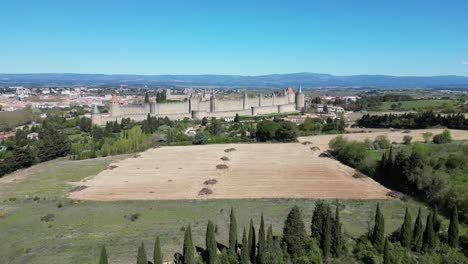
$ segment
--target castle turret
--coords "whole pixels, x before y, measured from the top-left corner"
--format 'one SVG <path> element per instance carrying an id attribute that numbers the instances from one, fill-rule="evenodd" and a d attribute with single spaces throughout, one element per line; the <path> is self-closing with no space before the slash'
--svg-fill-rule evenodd
<path id="1" fill-rule="evenodd" d="M 112 96 L 110 107 L 110 116 L 115 117 L 120 115 L 120 110 L 119 101 L 118 97 L 114 94 Z"/>
<path id="2" fill-rule="evenodd" d="M 99 110 L 97 105 L 93 105 L 93 107 L 91 113 L 91 118 L 92 124 L 100 125 L 101 123 L 101 114 Z"/>
<path id="3" fill-rule="evenodd" d="M 298 111 L 302 111 L 304 109 L 305 105 L 305 96 L 302 91 L 302 87 L 300 85 L 299 90 L 296 94 L 295 102 L 296 104 L 296 110 Z"/>
<path id="4" fill-rule="evenodd" d="M 263 95 L 260 93 L 258 95 L 258 106 L 262 106 Z"/>
<path id="5" fill-rule="evenodd" d="M 210 112 L 215 112 L 216 110 L 216 99 L 214 93 L 212 93 L 210 100 Z"/>

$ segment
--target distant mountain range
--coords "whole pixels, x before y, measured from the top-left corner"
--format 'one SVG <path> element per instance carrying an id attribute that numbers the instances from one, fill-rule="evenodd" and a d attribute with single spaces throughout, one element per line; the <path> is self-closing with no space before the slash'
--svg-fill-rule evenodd
<path id="1" fill-rule="evenodd" d="M 0 85 L 36 85 L 40 86 L 67 85 L 85 85 L 89 86 L 112 85 L 121 85 L 142 86 L 146 85 L 159 86 L 207 86 L 255 88 L 297 86 L 301 85 L 306 88 L 321 87 L 353 87 L 396 88 L 428 88 L 432 87 L 443 88 L 464 88 L 468 89 L 468 76 L 434 76 L 428 77 L 406 76 L 368 75 L 339 76 L 326 74 L 308 73 L 276 74 L 257 76 L 225 75 L 140 75 L 118 74 L 113 75 L 99 74 L 76 74 L 72 73 L 56 74 L 43 73 L 45 74 L 0 74 Z"/>

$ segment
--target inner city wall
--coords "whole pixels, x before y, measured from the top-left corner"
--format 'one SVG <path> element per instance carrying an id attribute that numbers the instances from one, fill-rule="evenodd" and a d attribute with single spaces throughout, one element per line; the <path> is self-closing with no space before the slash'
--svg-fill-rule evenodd
<path id="1" fill-rule="evenodd" d="M 305 104 L 305 100 L 304 95 L 301 90 L 295 94 L 291 89 L 287 89 L 283 94 L 278 96 L 274 94 L 266 97 L 261 94 L 252 98 L 244 94 L 242 98 L 226 100 L 224 99 L 217 99 L 213 94 L 209 100 L 190 97 L 184 101 L 180 102 L 156 103 L 150 103 L 131 105 L 124 105 L 113 99 L 110 105 L 110 110 L 108 114 L 101 114 L 97 110 L 93 110 L 92 115 L 92 123 L 98 125 L 103 125 L 107 122 L 112 121 L 119 121 L 123 118 L 130 118 L 136 121 L 141 121 L 147 118 L 148 115 L 162 118 L 167 117 L 174 120 L 186 118 L 201 119 L 205 117 L 210 118 L 224 118 L 233 117 L 237 114 L 241 116 L 252 116 L 279 113 L 285 113 L 301 111 Z"/>

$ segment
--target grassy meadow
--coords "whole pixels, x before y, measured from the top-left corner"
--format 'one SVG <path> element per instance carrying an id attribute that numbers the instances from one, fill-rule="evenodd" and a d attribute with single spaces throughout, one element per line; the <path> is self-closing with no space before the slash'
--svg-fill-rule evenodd
<path id="1" fill-rule="evenodd" d="M 3 241 L 0 247 L 0 263 L 33 263 L 37 264 L 70 263 L 97 263 L 100 246 L 105 244 L 108 251 L 110 263 L 133 263 L 136 258 L 137 248 L 141 241 L 145 243 L 149 257 L 152 257 L 152 249 L 155 237 L 160 236 L 166 260 L 170 260 L 174 252 L 181 251 L 184 225 L 192 224 L 195 245 L 204 246 L 206 222 L 211 218 L 218 226 L 217 240 L 226 244 L 230 208 L 235 207 L 240 234 L 252 216 L 258 229 L 260 211 L 264 213 L 267 226 L 271 222 L 275 234 L 280 234 L 288 211 L 294 205 L 299 205 L 302 211 L 308 232 L 315 200 L 295 199 L 170 201 L 118 201 L 112 202 L 74 201 L 66 198 L 68 192 L 74 188 L 68 182 L 77 181 L 96 174 L 107 167 L 111 162 L 128 156 L 116 156 L 81 161 L 72 161 L 64 158 L 42 163 L 31 168 L 19 171 L 0 179 L 0 233 Z M 353 236 L 363 235 L 372 224 L 376 201 L 340 200 L 341 214 L 345 232 Z M 385 217 L 387 232 L 391 232 L 402 224 L 405 207 L 409 207 L 414 219 L 420 204 L 414 201 L 404 202 L 399 199 L 380 201 Z M 444 228 L 449 224 L 445 219 Z"/>

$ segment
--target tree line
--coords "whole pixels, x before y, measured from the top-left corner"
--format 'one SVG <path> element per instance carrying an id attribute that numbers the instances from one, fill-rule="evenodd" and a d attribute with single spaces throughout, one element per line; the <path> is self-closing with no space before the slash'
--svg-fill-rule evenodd
<path id="1" fill-rule="evenodd" d="M 194 246 L 192 230 L 190 224 L 185 228 L 182 252 L 174 254 L 173 261 L 177 264 L 193 264 L 197 263 L 216 264 L 283 264 L 289 263 L 300 264 L 317 264 L 340 259 L 345 260 L 357 259 L 365 263 L 416 263 L 420 260 L 429 260 L 435 263 L 440 256 L 453 261 L 448 263 L 462 263 L 467 260 L 459 251 L 459 228 L 457 208 L 453 209 L 447 233 L 441 230 L 441 222 L 435 210 L 428 214 L 424 226 L 422 213 L 420 208 L 414 225 L 410 214 L 407 208 L 401 227 L 387 236 L 385 229 L 385 220 L 379 203 L 376 208 L 373 227 L 369 229 L 367 234 L 357 239 L 356 247 L 352 250 L 348 250 L 345 235 L 340 218 L 340 208 L 337 204 L 334 214 L 330 205 L 326 202 L 319 200 L 316 204 L 310 224 L 310 235 L 307 234 L 301 211 L 298 206 L 294 206 L 285 219 L 282 235 L 274 235 L 272 225 L 266 227 L 264 217 L 262 213 L 258 233 L 251 218 L 248 228 L 243 227 L 240 238 L 234 209 L 231 208 L 228 245 L 224 245 L 218 242 L 216 238 L 217 227 L 212 221 L 208 221 L 205 236 L 205 247 Z M 161 248 L 161 238 L 156 237 L 151 261 L 143 243 L 138 247 L 136 264 L 162 264 L 164 258 Z M 99 264 L 109 264 L 106 247 L 102 246 Z"/>
<path id="2" fill-rule="evenodd" d="M 363 116 L 356 123 L 358 126 L 372 128 L 391 128 L 414 129 L 423 129 L 438 126 L 442 126 L 453 129 L 461 129 L 465 130 L 468 129 L 468 122 L 463 113 L 443 115 L 432 112 L 425 112 L 421 113 L 388 114 L 382 115 L 371 115 L 367 114 Z"/>

